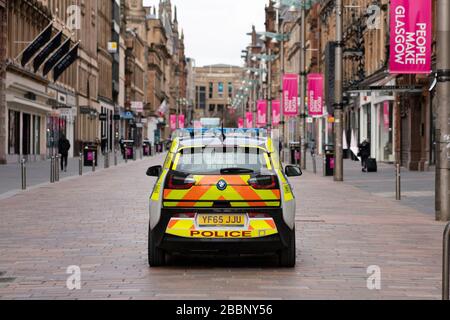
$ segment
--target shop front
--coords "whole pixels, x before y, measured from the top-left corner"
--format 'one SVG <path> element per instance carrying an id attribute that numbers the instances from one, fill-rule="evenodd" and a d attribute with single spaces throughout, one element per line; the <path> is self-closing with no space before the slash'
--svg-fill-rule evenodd
<path id="1" fill-rule="evenodd" d="M 47 103 L 48 97 L 45 91 L 45 86 L 41 84 L 12 73 L 7 73 L 6 90 L 6 127 L 7 131 L 6 156 L 6 163 L 16 163 L 25 158 L 29 161 L 40 161 L 46 158 L 47 151 L 46 124 L 47 116 L 51 114 L 52 108 Z"/>

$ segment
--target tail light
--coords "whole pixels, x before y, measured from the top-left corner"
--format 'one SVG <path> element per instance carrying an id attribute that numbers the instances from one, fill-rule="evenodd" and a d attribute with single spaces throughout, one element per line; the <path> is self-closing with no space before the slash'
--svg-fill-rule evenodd
<path id="1" fill-rule="evenodd" d="M 279 185 L 278 180 L 276 176 L 259 176 L 257 177 L 251 178 L 248 182 L 251 187 L 255 189 L 279 189 Z"/>
<path id="2" fill-rule="evenodd" d="M 195 180 L 191 178 L 187 177 L 179 176 L 173 174 L 169 174 L 167 180 L 165 188 L 167 189 L 184 190 L 190 189 L 194 186 L 195 182 Z"/>

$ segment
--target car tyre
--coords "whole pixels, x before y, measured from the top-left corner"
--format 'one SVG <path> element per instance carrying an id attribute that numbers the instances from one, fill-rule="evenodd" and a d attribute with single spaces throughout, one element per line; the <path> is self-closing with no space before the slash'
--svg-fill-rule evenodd
<path id="1" fill-rule="evenodd" d="M 153 234 L 154 233 L 150 230 L 149 229 L 148 250 L 148 258 L 150 267 L 160 267 L 165 265 L 166 263 L 166 255 L 165 251 L 157 247 Z"/>
<path id="2" fill-rule="evenodd" d="M 288 268 L 294 268 L 296 264 L 296 244 L 295 229 L 291 231 L 290 231 L 289 235 L 288 246 L 287 248 L 281 250 L 279 254 L 280 264 L 281 267 Z"/>

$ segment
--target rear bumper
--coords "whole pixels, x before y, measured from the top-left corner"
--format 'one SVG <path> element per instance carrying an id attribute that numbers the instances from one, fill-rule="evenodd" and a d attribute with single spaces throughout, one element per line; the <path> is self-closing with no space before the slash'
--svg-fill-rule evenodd
<path id="1" fill-rule="evenodd" d="M 166 234 L 167 227 L 171 219 L 174 215 L 186 212 L 192 212 L 192 209 L 182 210 L 184 209 L 163 209 L 160 221 L 154 229 L 150 231 L 158 247 L 168 252 L 175 253 L 221 253 L 232 254 L 273 253 L 288 247 L 289 243 L 289 238 L 291 230 L 284 222 L 281 208 L 273 209 L 243 209 L 198 209 L 196 213 L 229 213 L 256 212 L 265 214 L 271 217 L 274 221 L 277 228 L 278 234 L 259 238 L 233 239 L 202 239 L 184 238 Z"/>

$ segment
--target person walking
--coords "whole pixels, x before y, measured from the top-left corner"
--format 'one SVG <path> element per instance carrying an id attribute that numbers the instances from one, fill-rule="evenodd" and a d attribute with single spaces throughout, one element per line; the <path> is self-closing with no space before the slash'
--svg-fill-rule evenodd
<path id="1" fill-rule="evenodd" d="M 368 139 L 365 139 L 359 146 L 359 152 L 358 156 L 362 157 L 361 158 L 362 165 L 363 169 L 362 170 L 363 172 L 367 172 L 367 162 L 370 157 L 371 153 L 371 147 L 370 143 Z"/>
<path id="2" fill-rule="evenodd" d="M 64 134 L 60 137 L 58 148 L 59 149 L 59 153 L 61 156 L 61 171 L 67 172 L 68 158 L 68 154 L 71 147 L 69 140 L 66 138 Z"/>

